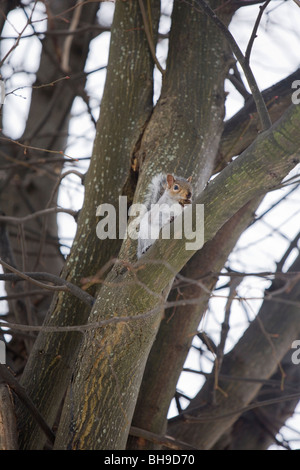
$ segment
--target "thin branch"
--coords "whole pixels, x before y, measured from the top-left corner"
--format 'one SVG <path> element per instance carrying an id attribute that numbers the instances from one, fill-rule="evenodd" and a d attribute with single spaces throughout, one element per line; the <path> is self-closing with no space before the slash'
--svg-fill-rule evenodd
<path id="1" fill-rule="evenodd" d="M 133 426 L 131 426 L 129 433 L 131 436 L 140 437 L 152 443 L 162 445 L 170 449 L 177 450 L 195 450 L 195 448 L 187 443 L 177 440 L 167 436 L 162 435 L 158 435 L 152 432 Z"/>
<path id="2" fill-rule="evenodd" d="M 161 311 L 163 306 L 159 304 L 158 306 L 146 312 L 132 316 L 118 316 L 105 320 L 79 325 L 60 326 L 42 325 L 26 325 L 17 323 L 13 323 L 0 320 L 0 326 L 3 327 L 8 328 L 14 331 L 28 332 L 41 331 L 50 333 L 57 332 L 79 332 L 83 333 L 109 325 L 134 321 L 147 318 Z M 283 299 L 276 299 L 276 303 L 279 300 L 286 304 L 291 304 L 300 307 L 300 302 L 294 302 Z M 183 305 L 199 304 L 199 299 L 192 299 L 184 302 Z M 176 302 L 169 302 L 166 307 L 176 306 Z M 265 299 L 261 298 L 252 298 L 255 300 L 275 300 L 266 298 Z M 0 275 L 0 281 L 4 276 Z"/>
<path id="3" fill-rule="evenodd" d="M 225 345 L 227 338 L 229 330 L 229 321 L 231 310 L 232 303 L 236 295 L 236 290 L 239 284 L 243 281 L 243 277 L 238 278 L 233 278 L 230 283 L 230 290 L 227 302 L 226 303 L 224 320 L 222 324 L 220 342 L 217 348 L 215 363 L 214 374 L 214 381 L 212 397 L 212 404 L 216 405 L 216 391 L 219 390 L 219 376 L 223 361 L 224 357 L 224 353 Z"/>
<path id="4" fill-rule="evenodd" d="M 54 200 L 55 196 L 57 192 L 62 179 L 71 174 L 74 174 L 80 177 L 82 183 L 83 183 L 84 175 L 78 171 L 76 170 L 69 170 L 60 175 L 54 187 L 50 196 L 50 198 L 45 209 L 51 208 L 50 207 Z M 34 271 L 36 269 L 42 257 L 42 253 L 47 233 L 47 221 L 48 220 L 44 219 L 42 228 L 41 233 L 38 252 L 36 260 L 34 267 Z"/>
<path id="5" fill-rule="evenodd" d="M 244 85 L 243 82 L 238 79 L 235 74 L 229 74 L 228 79 L 232 84 L 235 88 L 245 100 L 249 99 L 249 98 L 251 95 L 247 90 Z"/>
<path id="6" fill-rule="evenodd" d="M 273 379 L 266 379 L 254 378 L 238 376 L 233 376 L 220 373 L 219 377 L 222 381 L 231 382 L 244 382 L 261 384 L 270 387 L 278 389 L 281 384 L 281 381 Z M 205 372 L 189 368 L 183 368 L 182 371 L 184 372 L 191 373 L 202 376 L 206 378 L 210 378 L 211 372 Z M 285 385 L 285 391 L 297 392 L 298 390 L 297 385 L 293 386 L 287 382 Z"/>
<path id="7" fill-rule="evenodd" d="M 13 330 L 25 332 L 39 331 L 48 332 L 74 332 L 74 331 L 83 333 L 109 325 L 114 324 L 140 320 L 141 319 L 145 319 L 159 312 L 163 309 L 176 306 L 197 305 L 199 304 L 199 298 L 193 299 L 179 300 L 172 302 L 167 302 L 162 305 L 160 303 L 152 309 L 142 313 L 132 316 L 117 316 L 104 320 L 80 325 L 62 326 L 40 325 L 25 325 L 16 323 L 12 323 L 0 320 L 0 326 L 12 329 Z M 248 300 L 263 300 L 280 302 L 289 305 L 300 307 L 300 302 L 295 301 L 291 301 L 287 299 L 275 298 L 276 299 L 270 298 L 266 297 L 253 297 Z M 13 274 L 0 274 L 0 280 L 5 280 L 9 275 L 9 280 L 18 280 L 17 275 L 15 278 Z M 48 276 L 48 273 L 29 273 L 33 275 L 44 275 Z M 227 298 L 227 296 L 212 296 L 218 298 Z M 240 297 L 236 300 L 247 300 L 247 299 Z"/>
<path id="8" fill-rule="evenodd" d="M 4 216 L 0 216 L 0 222 L 10 223 L 13 224 L 17 225 L 21 225 L 32 220 L 41 216 L 42 216 L 54 213 L 66 213 L 73 216 L 75 218 L 77 215 L 77 211 L 72 210 L 70 209 L 66 209 L 58 207 L 51 207 L 53 208 L 49 208 L 38 211 L 23 217 Z"/>
<path id="9" fill-rule="evenodd" d="M 24 144 L 13 139 L 2 136 L 0 136 L 0 140 L 1 140 L 12 143 L 21 147 L 24 148 L 24 153 L 26 153 L 28 149 L 35 150 L 42 152 L 52 153 L 55 154 L 59 154 L 65 157 L 66 157 L 72 161 L 76 162 L 79 160 L 76 158 L 74 158 L 66 154 L 62 151 L 58 150 L 51 150 L 43 148 L 41 148 Z"/>
<path id="10" fill-rule="evenodd" d="M 259 115 L 263 131 L 264 131 L 270 128 L 272 124 L 268 111 L 261 93 L 258 87 L 254 76 L 251 69 L 238 45 L 229 30 L 205 1 L 206 0 L 194 0 L 200 6 L 207 16 L 209 16 L 225 37 L 243 70 L 252 93 L 256 106 L 258 115 Z M 188 3 L 187 0 L 182 0 L 186 3 Z"/>
<path id="11" fill-rule="evenodd" d="M 8 57 L 13 51 L 13 50 L 17 48 L 20 42 L 22 35 L 28 26 L 30 24 L 31 24 L 34 11 L 37 4 L 38 0 L 35 0 L 30 16 L 27 21 L 25 25 L 21 31 L 18 35 L 14 44 L 13 45 L 5 55 L 3 59 L 1 60 L 0 65 L 0 69 Z"/>
<path id="12" fill-rule="evenodd" d="M 21 292 L 13 294 L 5 295 L 7 296 L 2 296 L 0 297 L 0 301 L 6 301 L 13 300 L 29 296 L 29 297 L 37 295 L 43 295 L 43 296 L 47 295 L 51 295 L 49 291 L 49 293 L 44 291 L 43 289 L 35 289 L 37 290 L 33 290 Z"/>
<path id="13" fill-rule="evenodd" d="M 107 26 L 95 25 L 90 25 L 82 27 L 72 30 L 54 30 L 56 29 L 40 32 L 36 31 L 32 33 L 28 34 L 22 36 L 22 39 L 26 39 L 34 37 L 55 36 L 64 36 L 75 35 L 90 31 L 94 31 L 100 34 L 104 32 L 110 32 L 111 28 Z M 0 41 L 9 40 L 17 40 L 16 36 L 10 35 L 12 36 L 1 36 Z"/>
<path id="14" fill-rule="evenodd" d="M 158 69 L 164 76 L 165 72 L 165 71 L 161 66 L 157 58 L 152 36 L 148 21 L 147 14 L 144 7 L 143 0 L 139 0 L 139 4 L 143 20 L 144 25 L 144 29 L 148 43 L 149 47 L 153 60 L 155 63 Z"/>
<path id="15" fill-rule="evenodd" d="M 277 351 L 272 339 L 272 335 L 267 332 L 265 327 L 259 315 L 255 316 L 255 320 L 258 324 L 261 331 L 263 335 L 266 339 L 270 346 L 272 350 L 272 354 L 279 370 L 281 374 L 281 385 L 280 387 L 282 392 L 284 389 L 284 381 L 286 377 L 286 373 L 283 369 L 280 359 L 278 357 Z M 252 312 L 253 313 L 255 314 L 250 304 L 246 301 L 248 306 Z"/>
<path id="16" fill-rule="evenodd" d="M 14 94 L 18 91 L 28 88 L 32 89 L 38 89 L 48 87 L 52 87 L 57 83 L 63 80 L 70 79 L 70 77 L 69 76 L 66 76 L 59 78 L 49 83 L 38 85 L 28 85 L 20 86 L 12 90 L 5 95 L 8 96 L 12 94 Z"/>
<path id="17" fill-rule="evenodd" d="M 248 65 L 249 65 L 251 51 L 253 46 L 254 41 L 257 36 L 257 31 L 264 11 L 270 2 L 272 0 L 267 0 L 264 4 L 259 6 L 259 10 L 260 10 L 255 23 L 245 54 L 245 60 Z"/>
<path id="18" fill-rule="evenodd" d="M 66 37 L 63 48 L 61 64 L 62 69 L 68 73 L 70 70 L 69 62 L 70 56 L 70 52 L 73 40 L 74 40 L 74 36 L 70 35 Z M 80 0 L 77 0 L 76 7 L 77 5 L 77 7 L 73 13 L 72 19 L 71 22 L 69 29 L 70 32 L 75 31 L 79 23 L 83 4 Z"/>
<path id="19" fill-rule="evenodd" d="M 181 420 L 192 423 L 206 422 L 219 420 L 226 419 L 229 417 L 242 414 L 253 409 L 262 407 L 293 400 L 300 399 L 300 393 L 298 392 L 296 393 L 266 400 L 250 404 L 244 407 L 234 410 L 230 412 L 215 416 L 209 415 L 211 416 L 202 416 L 196 417 L 191 415 L 190 413 L 200 412 L 202 407 L 196 407 L 187 411 L 185 411 L 181 414 L 170 419 L 169 422 L 170 423 Z"/>
<path id="20" fill-rule="evenodd" d="M 298 247 L 298 243 L 300 239 L 300 232 L 298 232 L 298 233 L 291 242 L 289 246 L 279 262 L 277 264 L 276 273 L 282 271 L 284 265 L 289 256 L 293 249 Z"/>
<path id="21" fill-rule="evenodd" d="M 7 273 L 5 274 L 0 274 L 0 280 L 4 280 L 15 281 L 20 280 L 20 278 L 30 282 L 38 286 L 47 290 L 56 291 L 60 291 L 69 292 L 87 304 L 87 305 L 92 306 L 95 300 L 94 297 L 87 293 L 77 286 L 59 277 L 49 273 L 23 273 L 8 264 L 0 258 L 0 264 L 14 274 Z M 50 282 L 58 284 L 59 285 L 52 286 L 42 283 L 37 279 L 41 279 Z"/>
<path id="22" fill-rule="evenodd" d="M 3 364 L 0 364 L 0 376 L 9 387 L 13 390 L 20 400 L 26 407 L 30 412 L 51 443 L 54 443 L 55 438 L 54 434 L 30 398 L 27 394 L 25 390 L 14 377 L 9 371 L 7 367 Z"/>

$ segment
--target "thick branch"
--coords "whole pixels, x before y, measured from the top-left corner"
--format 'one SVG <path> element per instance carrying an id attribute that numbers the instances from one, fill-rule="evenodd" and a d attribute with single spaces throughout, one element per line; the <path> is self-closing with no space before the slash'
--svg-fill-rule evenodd
<path id="1" fill-rule="evenodd" d="M 282 379 L 282 373 L 279 369 L 261 389 L 258 394 L 258 400 L 261 395 L 263 400 L 282 397 L 283 401 L 279 402 L 267 407 L 262 407 L 254 409 L 243 414 L 234 424 L 219 440 L 214 447 L 214 449 L 243 450 L 266 450 L 271 444 L 276 443 L 276 437 L 288 418 L 292 416 L 299 401 L 299 397 L 289 400 L 284 400 L 285 396 L 297 391 L 300 378 L 300 370 L 299 365 L 291 363 L 291 350 L 289 350 L 281 362 L 282 367 L 286 376 L 284 383 L 284 391 L 279 390 Z"/>
<path id="2" fill-rule="evenodd" d="M 85 448 L 94 435 L 93 448 L 118 447 L 124 445 L 124 429 L 128 429 L 135 404 L 132 398 L 139 386 L 147 358 L 160 322 L 160 312 L 147 319 L 136 321 L 129 330 L 126 325 L 110 326 L 97 333 L 89 331 L 84 338 L 79 354 L 74 381 L 72 385 L 73 426 L 71 426 L 68 399 L 66 402 L 56 443 L 57 448 L 68 446 L 75 448 Z M 267 132 L 259 136 L 253 145 L 216 177 L 195 203 L 205 204 L 205 241 L 211 240 L 224 223 L 251 199 L 265 193 L 277 185 L 298 162 L 295 156 L 300 147 L 300 136 L 298 130 L 300 119 L 300 107 L 292 106 L 279 121 Z M 186 240 L 158 240 L 141 259 L 137 265 L 141 269 L 136 273 L 141 284 L 133 289 L 130 282 L 132 272 L 120 273 L 115 267 L 106 279 L 112 282 L 121 276 L 125 286 L 121 291 L 117 281 L 116 288 L 103 286 L 98 296 L 89 318 L 90 322 L 103 317 L 115 316 L 122 311 L 134 316 L 160 305 L 161 301 L 157 299 L 156 293 L 160 296 L 168 287 L 174 276 L 172 270 L 179 271 L 192 255 L 194 251 L 187 251 L 185 247 Z M 113 435 L 102 433 L 109 416 L 110 425 L 114 430 Z M 120 409 L 114 413 L 113 424 L 111 413 L 117 399 Z M 101 400 L 93 401 L 94 395 L 101 386 Z M 152 259 L 162 260 L 160 264 L 151 263 Z M 82 394 L 82 383 L 84 383 L 86 393 Z M 93 400 L 92 413 L 88 404 Z M 194 204 L 185 211 L 196 209 Z M 100 419 L 95 421 L 95 413 Z M 168 262 L 172 269 L 163 263 Z M 109 351 L 115 351 L 112 356 Z"/>
<path id="3" fill-rule="evenodd" d="M 250 325 L 235 347 L 225 356 L 221 373 L 230 376 L 241 376 L 245 378 L 255 378 L 263 380 L 267 379 L 274 373 L 285 354 L 290 350 L 293 340 L 298 338 L 300 333 L 299 314 L 300 285 L 299 281 L 292 289 L 288 289 L 287 293 L 280 295 L 291 301 L 296 301 L 296 305 L 284 305 L 276 302 L 276 296 L 274 296 L 271 309 L 269 301 L 264 302 L 257 317 Z M 220 385 L 224 393 L 218 393 L 216 406 L 209 406 L 211 392 L 214 379 L 212 374 L 196 397 L 191 402 L 186 411 L 194 417 L 189 424 L 180 422 L 181 418 L 175 419 L 170 424 L 169 433 L 179 440 L 186 440 L 201 448 L 210 449 L 227 429 L 236 421 L 242 410 L 247 411 L 255 407 L 256 403 L 251 403 L 257 395 L 262 384 L 257 382 L 237 382 L 227 383 L 221 380 Z M 280 367 L 281 378 L 278 388 L 279 400 L 298 399 L 296 395 L 285 396 L 280 388 L 284 378 L 284 373 Z M 290 268 L 290 271 L 298 271 L 300 267 L 300 255 Z M 202 421 L 201 428 L 196 426 L 197 418 Z M 271 398 L 269 404 L 276 403 L 277 398 Z"/>
<path id="4" fill-rule="evenodd" d="M 237 43 L 228 29 L 204 0 L 196 0 L 196 3 L 201 6 L 203 10 L 212 20 L 222 32 L 225 37 L 229 43 L 232 50 L 240 64 L 243 70 L 247 80 L 252 93 L 261 122 L 263 130 L 267 130 L 272 124 L 265 103 L 257 85 L 256 81 L 248 62 L 245 58 Z"/>
<path id="5" fill-rule="evenodd" d="M 45 421 L 41 415 L 28 395 L 27 395 L 25 390 L 13 376 L 8 370 L 6 366 L 0 363 L 0 376 L 9 386 L 16 394 L 32 415 L 49 440 L 53 443 L 54 441 L 54 434 Z"/>
<path id="6" fill-rule="evenodd" d="M 17 450 L 18 447 L 17 442 L 17 425 L 14 410 L 14 406 L 13 402 L 12 395 L 8 387 L 0 381 L 0 451 L 5 450 Z"/>
<path id="7" fill-rule="evenodd" d="M 229 120 L 225 122 L 223 134 L 221 139 L 217 162 L 214 173 L 216 173 L 223 169 L 232 158 L 242 153 L 255 139 L 261 128 L 260 122 L 257 113 L 254 100 L 250 97 L 246 102 L 244 107 L 235 115 Z M 292 83 L 299 78 L 300 69 L 297 69 L 296 71 L 276 84 L 268 88 L 262 92 L 263 98 L 267 105 L 272 121 L 276 122 L 291 104 Z"/>
<path id="8" fill-rule="evenodd" d="M 218 278 L 217 274 L 223 267 L 238 238 L 248 225 L 260 201 L 255 200 L 246 205 L 225 224 L 219 231 L 216 236 L 191 258 L 181 272 L 189 277 L 185 285 L 177 291 L 176 287 L 171 291 L 168 301 L 175 301 L 179 299 L 198 299 L 196 303 L 182 306 L 177 304 L 172 308 L 166 309 L 160 328 L 148 359 L 133 419 L 133 424 L 153 432 L 160 433 L 165 432 L 169 407 L 175 392 L 177 382 L 193 339 L 201 319 L 206 310 L 210 297 L 209 293 L 213 288 Z M 130 438 L 127 445 L 128 448 L 149 448 L 149 442 Z M 191 283 L 192 279 L 203 279 L 200 284 Z M 208 286 L 208 293 L 202 288 Z"/>
<path id="9" fill-rule="evenodd" d="M 120 240 L 112 240 L 103 248 L 103 242 L 98 239 L 96 233 L 97 220 L 95 216 L 97 206 L 102 203 L 110 203 L 117 207 L 119 197 L 129 180 L 128 186 L 131 191 L 135 180 L 130 178 L 131 158 L 144 127 L 152 111 L 153 81 L 153 63 L 143 28 L 138 2 L 117 2 L 112 27 L 109 62 L 106 83 L 101 105 L 101 110 L 90 167 L 85 179 L 85 201 L 79 217 L 77 233 L 62 276 L 76 285 L 81 279 L 93 276 L 110 258 L 115 257 L 121 244 Z M 30 392 L 35 402 L 49 423 L 53 423 L 71 375 L 73 365 L 82 337 L 80 333 L 51 334 L 41 332 L 38 337 L 22 378 L 22 383 Z M 46 324 L 54 326 L 85 324 L 90 310 L 83 309 L 78 300 L 69 295 L 62 293 L 54 299 Z M 36 449 L 43 445 L 43 439 L 35 423 L 25 410 L 19 407 L 20 439 L 23 447 Z M 160 1 L 151 2 L 152 11 L 153 31 L 157 32 L 160 7 Z M 56 350 L 63 357 L 63 361 L 56 361 Z M 90 292 L 94 292 L 96 287 L 91 287 Z M 32 374 L 36 379 L 33 383 Z"/>

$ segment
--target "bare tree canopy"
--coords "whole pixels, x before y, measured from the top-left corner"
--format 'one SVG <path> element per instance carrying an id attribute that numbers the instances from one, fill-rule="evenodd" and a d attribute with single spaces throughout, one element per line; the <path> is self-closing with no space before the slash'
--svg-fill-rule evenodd
<path id="1" fill-rule="evenodd" d="M 299 32 L 299 1 L 255 0 L 154 0 L 78 1 L 4 0 L 0 2 L 1 51 L 0 256 L 2 288 L 0 326 L 0 449 L 107 450 L 170 450 L 194 452 L 198 450 L 247 450 L 277 448 L 296 449 L 299 438 L 300 328 L 300 190 L 300 95 Z M 182 216 L 169 215 L 159 235 L 151 239 L 147 251 L 137 255 L 137 232 L 146 219 L 153 226 L 153 211 L 137 219 L 144 202 L 168 206 L 175 201 Z"/>

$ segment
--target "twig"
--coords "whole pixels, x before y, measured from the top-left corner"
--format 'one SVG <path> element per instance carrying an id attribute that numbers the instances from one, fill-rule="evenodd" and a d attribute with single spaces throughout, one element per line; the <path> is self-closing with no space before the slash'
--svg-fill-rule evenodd
<path id="1" fill-rule="evenodd" d="M 13 300 L 29 296 L 41 295 L 45 296 L 46 295 L 50 295 L 50 291 L 49 293 L 44 291 L 43 289 L 36 289 L 34 290 L 26 291 L 13 294 L 5 295 L 7 296 L 2 296 L 0 297 L 0 301 L 7 300 L 5 301 Z"/>
<path id="2" fill-rule="evenodd" d="M 0 136 L 0 139 L 4 141 L 10 142 L 23 148 L 24 148 L 24 152 L 26 153 L 27 149 L 35 150 L 43 152 L 58 154 L 62 155 L 62 156 L 66 157 L 72 161 L 76 162 L 79 160 L 76 158 L 74 158 L 66 154 L 62 151 L 58 150 L 51 150 L 28 145 L 27 144 L 23 144 L 13 139 L 2 136 Z"/>
<path id="3" fill-rule="evenodd" d="M 55 36 L 64 36 L 75 35 L 83 33 L 89 31 L 94 31 L 99 34 L 103 32 L 110 32 L 111 28 L 107 26 L 95 25 L 90 25 L 82 27 L 72 30 L 61 30 L 55 29 L 41 32 L 35 31 L 33 33 L 27 34 L 22 36 L 22 39 L 26 39 L 34 37 Z M 9 36 L 1 36 L 0 41 L 9 40 L 16 40 L 16 36 L 11 35 Z M 46 22 L 46 17 L 45 20 Z"/>
<path id="4" fill-rule="evenodd" d="M 255 318 L 255 322 L 256 320 L 262 333 L 268 342 L 272 350 L 272 354 L 277 364 L 278 369 L 280 370 L 281 376 L 281 385 L 280 387 L 283 392 L 284 389 L 284 383 L 286 376 L 286 374 L 279 359 L 278 358 L 278 354 L 275 346 L 272 340 L 272 339 L 271 335 L 267 332 L 263 323 L 259 315 L 258 314 Z M 254 313 L 252 308 L 250 304 L 246 300 L 246 302 L 248 306 L 252 311 Z"/>
<path id="5" fill-rule="evenodd" d="M 219 375 L 222 365 L 224 357 L 224 352 L 225 344 L 227 339 L 229 328 L 229 317 L 230 317 L 232 301 L 233 301 L 236 295 L 236 290 L 239 284 L 242 282 L 243 278 L 242 277 L 238 278 L 233 278 L 230 283 L 230 290 L 227 302 L 226 303 L 224 320 L 222 324 L 221 333 L 221 337 L 220 342 L 217 347 L 214 372 L 214 383 L 212 397 L 212 404 L 217 404 L 216 396 L 216 392 L 219 388 Z"/>
<path id="6" fill-rule="evenodd" d="M 23 273 L 11 266 L 5 262 L 0 258 L 0 264 L 14 274 L 7 273 L 5 274 L 0 274 L 0 280 L 6 280 L 15 281 L 20 279 L 20 278 L 30 282 L 42 288 L 53 291 L 62 291 L 69 292 L 87 304 L 87 305 L 92 306 L 95 300 L 93 296 L 84 291 L 77 286 L 59 277 L 49 273 Z M 58 284 L 59 285 L 52 286 L 42 283 L 37 279 L 41 279 L 50 282 Z"/>
<path id="7" fill-rule="evenodd" d="M 68 73 L 70 70 L 69 62 L 71 46 L 74 38 L 74 36 L 70 35 L 68 36 L 67 36 L 64 43 L 62 57 L 61 66 L 64 71 Z M 76 4 L 76 8 L 73 14 L 71 22 L 69 29 L 70 32 L 75 31 L 79 23 L 80 18 L 83 4 L 84 3 L 79 0 L 77 0 Z"/>
<path id="8" fill-rule="evenodd" d="M 77 213 L 78 212 L 70 209 L 66 209 L 58 207 L 51 207 L 53 208 L 49 208 L 38 211 L 23 217 L 4 216 L 0 216 L 0 222 L 4 222 L 13 224 L 17 225 L 21 225 L 32 220 L 41 216 L 42 216 L 54 213 L 60 213 L 60 212 L 69 214 L 73 216 L 74 217 L 76 217 Z"/>
<path id="9" fill-rule="evenodd" d="M 250 223 L 249 227 L 250 226 L 256 223 L 260 220 L 264 218 L 264 216 L 278 206 L 281 202 L 289 197 L 292 193 L 298 189 L 297 187 L 298 186 L 294 187 L 287 193 L 282 197 L 281 197 L 267 209 L 259 216 L 254 218 L 254 220 Z"/>
<path id="10" fill-rule="evenodd" d="M 159 305 L 146 312 L 133 316 L 118 316 L 114 317 L 104 320 L 81 325 L 58 326 L 46 325 L 24 325 L 16 323 L 12 323 L 5 321 L 0 320 L 0 327 L 4 327 L 12 330 L 24 332 L 42 331 L 47 333 L 68 332 L 78 332 L 83 333 L 106 326 L 119 323 L 124 323 L 129 321 L 133 321 L 147 318 L 161 311 L 162 307 Z M 1 280 L 1 274 L 0 277 Z"/>
<path id="11" fill-rule="evenodd" d="M 18 36 L 15 43 L 13 45 L 5 55 L 3 59 L 1 60 L 0 65 L 0 69 L 4 63 L 9 55 L 13 52 L 13 50 L 17 48 L 19 44 L 23 33 L 31 22 L 32 22 L 32 17 L 38 0 L 35 0 L 30 16 L 27 21 L 24 27 L 18 35 Z"/>
<path id="12" fill-rule="evenodd" d="M 176 440 L 171 437 L 158 435 L 152 432 L 133 426 L 131 426 L 129 433 L 132 436 L 137 437 L 141 437 L 155 444 L 159 444 L 171 449 L 176 450 L 194 450 L 196 448 L 184 442 Z"/>
<path id="13" fill-rule="evenodd" d="M 195 298 L 193 299 L 179 300 L 172 302 L 165 302 L 163 305 L 159 304 L 151 310 L 132 316 L 116 316 L 108 319 L 80 325 L 63 326 L 41 325 L 25 325 L 17 323 L 12 323 L 0 320 L 0 326 L 12 329 L 13 330 L 25 332 L 40 331 L 52 333 L 53 332 L 72 332 L 74 331 L 83 333 L 106 326 L 119 323 L 123 323 L 131 321 L 137 321 L 141 319 L 145 319 L 159 312 L 164 308 L 170 308 L 178 305 L 182 306 L 189 305 L 199 305 L 199 298 Z M 261 300 L 281 302 L 285 304 L 300 307 L 300 302 L 295 301 L 291 301 L 287 299 L 262 297 L 252 297 L 251 300 Z M 5 274 L 7 275 L 0 274 L 0 280 L 6 279 L 6 276 L 13 276 L 8 280 L 17 280 L 19 279 L 12 274 Z M 48 276 L 48 273 L 33 273 L 33 275 L 38 274 L 44 274 Z M 225 296 L 213 296 L 216 298 L 225 298 Z M 238 300 L 246 300 L 239 296 Z"/>
<path id="14" fill-rule="evenodd" d="M 18 226 L 20 237 L 21 250 L 22 264 L 22 271 L 26 271 L 26 245 L 25 234 L 23 224 L 21 224 Z M 28 297 L 26 296 L 24 300 L 24 305 L 26 313 L 27 321 L 28 324 L 32 324 L 34 323 L 32 313 L 32 305 L 31 305 Z M 16 269 L 14 266 L 12 267 Z"/>
<path id="15" fill-rule="evenodd" d="M 28 88 L 33 89 L 38 89 L 48 87 L 52 87 L 57 83 L 63 80 L 70 79 L 70 77 L 69 76 L 65 76 L 60 78 L 59 78 L 48 83 L 39 85 L 30 85 L 20 86 L 11 91 L 6 94 L 6 96 L 9 96 L 10 94 L 14 94 L 18 91 Z"/>
<path id="16" fill-rule="evenodd" d="M 238 408 L 230 412 L 219 415 L 212 416 L 211 410 L 208 416 L 198 416 L 200 417 L 193 416 L 189 413 L 194 413 L 198 412 L 203 411 L 203 406 L 199 407 L 192 408 L 183 412 L 183 413 L 174 417 L 169 420 L 169 423 L 172 423 L 176 421 L 182 420 L 185 422 L 195 423 L 204 422 L 215 421 L 219 420 L 226 419 L 233 416 L 242 414 L 253 409 L 262 407 L 293 400 L 300 398 L 300 392 L 296 393 L 266 400 L 250 404 L 244 407 Z"/>
<path id="17" fill-rule="evenodd" d="M 235 88 L 245 100 L 249 99 L 249 98 L 251 95 L 247 90 L 244 85 L 242 81 L 237 78 L 235 74 L 229 74 L 228 78 L 229 80 Z"/>
<path id="18" fill-rule="evenodd" d="M 62 179 L 71 174 L 75 174 L 81 178 L 81 182 L 83 182 L 84 175 L 78 171 L 76 170 L 69 170 L 60 175 L 53 189 L 46 207 L 46 209 L 50 208 L 51 205 L 57 192 Z M 36 260 L 34 267 L 34 271 L 36 269 L 42 256 L 43 247 L 44 245 L 47 233 L 47 221 L 45 218 L 42 226 L 41 235 L 40 239 L 38 252 Z"/>
<path id="19" fill-rule="evenodd" d="M 24 404 L 45 434 L 52 444 L 56 438 L 54 434 L 30 398 L 27 394 L 25 390 L 14 377 L 7 368 L 4 364 L 0 364 L 0 375 L 7 384 L 15 393 L 23 404 Z"/>
<path id="20" fill-rule="evenodd" d="M 264 4 L 259 6 L 259 10 L 260 10 L 255 23 L 245 54 L 245 60 L 248 65 L 249 65 L 251 51 L 253 46 L 254 41 L 257 36 L 257 32 L 263 13 L 266 8 L 270 2 L 272 0 L 267 0 Z"/>
<path id="21" fill-rule="evenodd" d="M 298 247 L 298 242 L 300 238 L 300 232 L 298 232 L 298 233 L 295 237 L 291 242 L 289 246 L 281 259 L 277 264 L 276 273 L 279 272 L 281 272 L 286 261 L 293 249 Z"/>
<path id="22" fill-rule="evenodd" d="M 270 387 L 278 389 L 278 385 L 280 385 L 281 381 L 273 379 L 266 379 L 254 378 L 238 376 L 233 376 L 219 373 L 219 377 L 222 381 L 231 382 L 244 382 L 261 384 Z M 210 372 L 205 372 L 189 368 L 183 368 L 181 371 L 195 374 L 200 375 L 206 378 L 209 378 L 211 374 Z M 289 390 L 292 392 L 298 392 L 298 388 L 297 385 L 293 386 L 286 383 L 285 390 Z"/>
<path id="23" fill-rule="evenodd" d="M 258 87 L 254 76 L 251 69 L 238 45 L 229 30 L 205 1 L 206 0 L 195 0 L 198 5 L 200 6 L 207 16 L 209 16 L 215 24 L 220 30 L 227 40 L 232 50 L 241 66 L 243 70 L 252 93 L 260 120 L 261 122 L 263 132 L 264 131 L 270 128 L 272 124 L 268 111 L 261 93 Z M 189 3 L 185 0 L 182 0 L 187 3 Z"/>

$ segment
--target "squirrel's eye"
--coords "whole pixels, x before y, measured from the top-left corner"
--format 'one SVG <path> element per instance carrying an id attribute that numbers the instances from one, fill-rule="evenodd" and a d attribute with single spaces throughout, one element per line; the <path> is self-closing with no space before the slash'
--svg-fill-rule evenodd
<path id="1" fill-rule="evenodd" d="M 173 187 L 173 188 L 175 191 L 179 190 L 179 187 L 176 183 Z"/>

